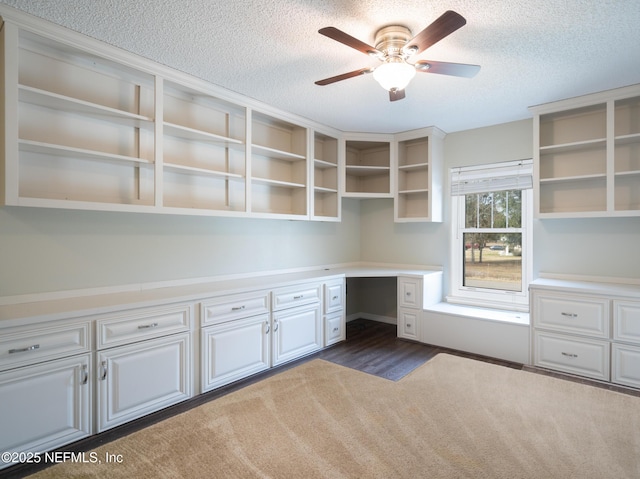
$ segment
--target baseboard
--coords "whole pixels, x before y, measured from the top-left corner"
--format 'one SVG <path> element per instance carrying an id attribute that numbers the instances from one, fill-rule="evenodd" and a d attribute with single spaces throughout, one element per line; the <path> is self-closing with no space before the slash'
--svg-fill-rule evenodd
<path id="1" fill-rule="evenodd" d="M 359 312 L 346 316 L 346 323 L 358 319 L 365 319 L 384 323 L 396 325 L 397 323 L 397 318 L 363 312 Z"/>

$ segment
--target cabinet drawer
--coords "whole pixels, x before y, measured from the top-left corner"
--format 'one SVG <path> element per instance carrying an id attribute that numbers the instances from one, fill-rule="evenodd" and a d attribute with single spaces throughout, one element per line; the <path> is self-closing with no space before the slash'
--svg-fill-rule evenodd
<path id="1" fill-rule="evenodd" d="M 605 299 L 589 299 L 581 296 L 559 295 L 536 295 L 534 301 L 534 327 L 581 334 L 586 334 L 591 336 L 605 338 L 609 338 L 609 301 Z"/>
<path id="2" fill-rule="evenodd" d="M 399 308 L 399 313 L 397 330 L 398 337 L 401 337 L 414 340 L 419 340 L 419 328 L 418 326 L 420 310 L 415 309 Z"/>
<path id="3" fill-rule="evenodd" d="M 325 346 L 328 346 L 346 339 L 346 328 L 344 316 L 342 312 L 338 312 L 326 317 L 325 320 Z"/>
<path id="4" fill-rule="evenodd" d="M 201 303 L 201 321 L 203 326 L 217 324 L 236 319 L 267 313 L 269 312 L 269 293 L 266 291 L 261 291 L 242 294 L 230 295 L 218 297 Z"/>
<path id="5" fill-rule="evenodd" d="M 624 301 L 614 301 L 613 313 L 614 315 L 613 327 L 614 331 L 614 339 L 622 341 L 633 342 L 640 343 L 640 302 Z"/>
<path id="6" fill-rule="evenodd" d="M 97 320 L 97 348 L 100 349 L 163 336 L 174 333 L 190 331 L 192 314 L 191 307 L 185 304 L 180 304 L 161 308 L 151 309 L 126 311 L 116 316 L 111 316 Z"/>
<path id="7" fill-rule="evenodd" d="M 291 287 L 280 288 L 273 291 L 273 302 L 272 306 L 274 311 L 280 310 L 301 305 L 316 303 L 320 301 L 321 293 L 321 289 L 320 284 L 304 284 Z"/>
<path id="8" fill-rule="evenodd" d="M 399 306 L 418 308 L 422 308 L 422 281 L 416 278 L 400 277 L 398 279 L 398 296 Z"/>
<path id="9" fill-rule="evenodd" d="M 337 282 L 326 283 L 324 286 L 324 314 L 335 312 L 344 309 L 344 281 L 341 280 Z"/>
<path id="10" fill-rule="evenodd" d="M 609 342 L 603 341 L 568 337 L 546 333 L 536 332 L 534 338 L 535 357 L 534 365 L 603 380 L 609 380 Z"/>
<path id="11" fill-rule="evenodd" d="M 637 388 L 640 388 L 640 347 L 617 344 L 612 344 L 612 382 Z"/>
<path id="12" fill-rule="evenodd" d="M 0 334 L 0 370 L 32 364 L 39 362 L 91 351 L 91 321 L 86 320 L 81 322 L 73 321 L 46 323 L 39 325 L 22 326 L 5 330 Z"/>

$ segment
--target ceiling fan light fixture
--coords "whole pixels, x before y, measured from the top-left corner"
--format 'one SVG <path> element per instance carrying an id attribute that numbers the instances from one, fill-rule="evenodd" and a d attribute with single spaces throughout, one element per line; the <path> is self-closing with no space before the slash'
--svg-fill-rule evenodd
<path id="1" fill-rule="evenodd" d="M 407 63 L 403 59 L 397 58 L 389 58 L 386 62 L 376 68 L 373 73 L 374 79 L 384 88 L 389 91 L 403 90 L 409 83 L 415 75 L 416 72 L 415 67 Z"/>

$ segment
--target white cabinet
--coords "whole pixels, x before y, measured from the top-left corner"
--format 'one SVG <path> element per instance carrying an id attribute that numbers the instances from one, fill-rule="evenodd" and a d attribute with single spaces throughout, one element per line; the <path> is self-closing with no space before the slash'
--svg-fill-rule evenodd
<path id="1" fill-rule="evenodd" d="M 259 290 L 215 297 L 201 303 L 201 329 L 200 346 L 202 391 L 208 391 L 318 350 L 323 346 L 323 338 L 321 308 L 321 286 L 317 283 L 300 283 L 271 290 Z"/>
<path id="2" fill-rule="evenodd" d="M 201 384 L 203 392 L 219 387 L 269 368 L 271 364 L 271 327 L 269 291 L 263 290 L 245 293 L 215 297 L 201 303 L 201 321 L 203 327 L 201 331 Z"/>
<path id="3" fill-rule="evenodd" d="M 539 217 L 640 216 L 640 108 L 640 84 L 530 108 L 534 115 L 534 186 L 535 214 Z"/>
<path id="4" fill-rule="evenodd" d="M 545 279 L 537 279 L 531 283 L 532 341 L 532 365 L 640 388 L 640 286 Z"/>
<path id="5" fill-rule="evenodd" d="M 346 339 L 346 296 L 345 291 L 346 287 L 344 277 L 340 279 L 329 281 L 324 284 L 323 292 L 324 298 L 323 304 L 324 340 L 324 346 L 328 346 Z"/>
<path id="6" fill-rule="evenodd" d="M 344 186 L 343 197 L 372 198 L 393 197 L 392 187 L 394 171 L 392 170 L 391 149 L 392 136 L 387 137 L 383 135 L 362 135 L 349 135 L 346 140 L 346 149 L 343 188 Z"/>
<path id="7" fill-rule="evenodd" d="M 204 328 L 201 333 L 202 367 L 202 391 L 204 392 L 224 385 L 270 368 L 271 332 L 270 319 L 268 313 L 255 316 L 230 321 Z"/>
<path id="8" fill-rule="evenodd" d="M 404 276 L 399 276 L 397 282 L 397 296 L 398 300 L 397 321 L 397 333 L 398 337 L 414 340 L 421 340 L 420 331 L 420 324 L 423 307 L 423 279 L 418 277 Z"/>
<path id="9" fill-rule="evenodd" d="M 421 222 L 428 221 L 437 222 L 442 221 L 442 196 L 444 152 L 443 139 L 446 134 L 434 127 L 420 130 L 402 133 L 397 135 L 395 144 L 397 151 L 396 195 L 394 205 L 394 216 L 396 222 Z"/>
<path id="10" fill-rule="evenodd" d="M 322 293 L 321 284 L 317 283 L 302 283 L 294 285 L 275 289 L 272 293 L 272 367 L 316 351 L 323 347 L 323 330 L 321 297 Z"/>
<path id="11" fill-rule="evenodd" d="M 181 333 L 97 352 L 98 391 L 97 396 L 98 410 L 97 427 L 98 433 L 102 431 L 189 398 L 192 394 L 191 367 L 191 342 L 190 333 Z"/>
<path id="12" fill-rule="evenodd" d="M 11 452 L 41 452 L 59 447 L 87 436 L 92 432 L 91 423 L 91 393 L 92 381 L 90 380 L 91 360 L 90 354 L 80 354 L 72 357 L 45 362 L 0 373 L 0 402 L 3 412 L 0 416 L 0 450 Z M 0 468 L 10 465 L 0 461 Z"/>
<path id="13" fill-rule="evenodd" d="M 174 305 L 133 311 L 97 319 L 98 349 L 96 356 L 97 398 L 97 432 L 102 431 L 189 398 L 193 395 L 192 346 L 191 332 L 192 308 L 189 304 Z"/>
<path id="14" fill-rule="evenodd" d="M 272 366 L 276 366 L 316 351 L 323 347 L 323 334 L 321 308 L 319 302 L 314 304 L 286 309 L 272 313 Z"/>
<path id="15" fill-rule="evenodd" d="M 0 403 L 4 412 L 0 417 L 0 450 L 12 452 L 40 452 L 58 447 L 92 434 L 92 363 L 91 359 L 92 341 L 92 322 L 85 319 L 55 321 L 28 326 L 5 328 L 0 329 Z M 10 464 L 0 463 L 0 468 Z"/>

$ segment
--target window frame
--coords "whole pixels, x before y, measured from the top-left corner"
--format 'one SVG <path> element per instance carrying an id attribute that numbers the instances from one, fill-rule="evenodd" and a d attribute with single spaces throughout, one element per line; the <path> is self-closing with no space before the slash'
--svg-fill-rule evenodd
<path id="1" fill-rule="evenodd" d="M 521 228 L 502 228 L 500 232 L 522 233 L 522 291 L 501 290 L 467 286 L 463 286 L 464 276 L 464 232 L 496 232 L 495 230 L 466 228 L 465 221 L 465 193 L 451 195 L 451 217 L 450 284 L 449 294 L 446 298 L 446 302 L 471 306 L 525 312 L 529 312 L 529 284 L 532 280 L 533 258 L 532 250 L 533 200 L 533 189 L 528 187 L 522 188 L 508 188 L 514 190 L 521 189 Z M 482 165 L 489 170 L 501 164 Z M 500 190 L 489 189 L 484 193 Z M 455 168 L 451 168 L 452 175 Z"/>

